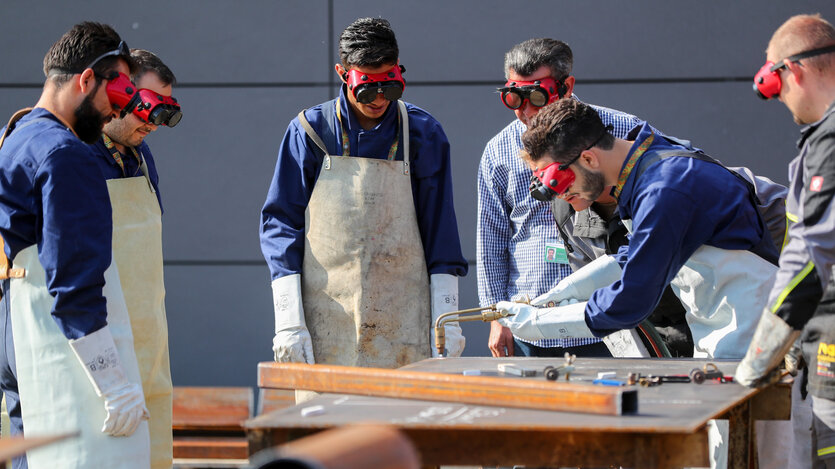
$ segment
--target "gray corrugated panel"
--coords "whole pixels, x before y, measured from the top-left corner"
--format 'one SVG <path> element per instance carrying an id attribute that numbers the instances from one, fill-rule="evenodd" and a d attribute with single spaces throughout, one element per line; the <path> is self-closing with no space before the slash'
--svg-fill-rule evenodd
<path id="1" fill-rule="evenodd" d="M 169 341 L 172 375 L 175 386 L 192 385 L 211 385 L 215 386 L 236 385 L 255 385 L 257 362 L 272 359 L 272 340 L 274 328 L 274 318 L 268 270 L 265 266 L 165 266 L 166 308 L 169 327 Z"/>
<path id="2" fill-rule="evenodd" d="M 83 9 L 73 2 L 3 2 L 0 6 L 0 38 L 5 46 L 0 49 L 0 63 L 7 64 L 0 73 L 0 83 L 39 83 L 43 81 L 42 60 L 50 45 L 75 23 L 85 20 L 101 21 L 112 25 L 130 46 L 151 50 L 164 59 L 182 83 L 219 83 L 328 82 L 336 54 L 331 57 L 332 41 L 329 34 L 327 0 L 289 1 L 255 0 L 243 2 L 209 0 L 174 2 L 159 0 L 144 1 L 141 9 L 102 0 L 85 2 Z"/>
<path id="3" fill-rule="evenodd" d="M 788 3 L 747 0 L 737 2 L 665 0 L 623 1 L 619 0 L 573 1 L 535 0 L 513 5 L 501 0 L 437 0 L 402 2 L 353 0 L 334 2 L 334 27 L 337 33 L 359 16 L 382 16 L 392 21 L 401 49 L 401 59 L 408 69 L 407 77 L 419 81 L 483 80 L 503 77 L 502 64 L 504 52 L 517 43 L 532 37 L 554 37 L 570 44 L 575 53 L 576 72 L 579 77 L 602 79 L 635 78 L 668 78 L 752 76 L 763 62 L 763 51 L 774 29 L 789 16 L 800 13 L 819 12 L 831 20 L 835 15 L 835 3 L 827 0 L 805 0 Z"/>
<path id="4" fill-rule="evenodd" d="M 166 258 L 179 260 L 232 259 L 262 260 L 258 240 L 259 215 L 274 171 L 279 145 L 289 122 L 303 108 L 327 99 L 327 87 L 313 88 L 261 88 L 175 89 L 175 94 L 183 105 L 184 119 L 173 129 L 163 127 L 147 138 L 155 157 L 160 174 L 160 184 L 165 211 L 164 245 Z"/>

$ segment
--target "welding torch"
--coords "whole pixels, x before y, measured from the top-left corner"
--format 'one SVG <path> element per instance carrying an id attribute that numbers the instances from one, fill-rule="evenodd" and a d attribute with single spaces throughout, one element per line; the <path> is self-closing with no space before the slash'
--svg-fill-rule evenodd
<path id="1" fill-rule="evenodd" d="M 438 356 L 443 357 L 445 346 L 445 324 L 448 322 L 458 322 L 475 321 L 480 320 L 484 322 L 490 322 L 502 318 L 511 316 L 514 314 L 496 309 L 496 304 L 487 306 L 467 309 L 443 313 L 437 317 L 434 327 L 436 348 L 438 352 Z M 528 299 L 517 302 L 529 304 Z"/>

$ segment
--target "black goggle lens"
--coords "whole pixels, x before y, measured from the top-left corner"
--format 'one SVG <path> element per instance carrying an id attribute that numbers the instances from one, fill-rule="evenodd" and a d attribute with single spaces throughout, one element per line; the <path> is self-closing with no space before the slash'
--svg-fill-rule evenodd
<path id="1" fill-rule="evenodd" d="M 390 82 L 382 82 L 370 83 L 358 86 L 355 95 L 358 102 L 362 104 L 369 104 L 376 100 L 378 94 L 382 93 L 385 99 L 391 101 L 395 101 L 401 97 L 403 92 L 402 86 L 399 82 L 394 81 Z"/>

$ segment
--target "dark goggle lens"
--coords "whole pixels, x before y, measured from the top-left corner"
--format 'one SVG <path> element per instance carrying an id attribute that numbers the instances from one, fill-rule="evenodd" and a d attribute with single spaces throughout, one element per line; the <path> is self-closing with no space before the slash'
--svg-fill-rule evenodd
<path id="1" fill-rule="evenodd" d="M 509 108 L 514 110 L 520 108 L 524 100 L 522 96 L 515 90 L 502 91 L 501 96 L 502 102 Z"/>
<path id="2" fill-rule="evenodd" d="M 543 107 L 549 102 L 549 96 L 546 90 L 539 86 L 531 88 L 521 88 L 513 87 L 502 91 L 501 96 L 502 102 L 509 108 L 513 110 L 519 109 L 523 104 L 526 98 L 533 107 Z"/>
<path id="3" fill-rule="evenodd" d="M 548 102 L 548 95 L 543 88 L 538 88 L 529 91 L 528 99 L 531 104 L 536 107 L 541 107 L 545 106 Z"/>
<path id="4" fill-rule="evenodd" d="M 382 82 L 378 83 L 370 83 L 358 86 L 356 89 L 355 96 L 358 102 L 362 104 L 369 104 L 376 100 L 378 94 L 382 93 L 385 98 L 390 101 L 394 101 L 400 98 L 403 92 L 403 88 L 399 82 Z"/>

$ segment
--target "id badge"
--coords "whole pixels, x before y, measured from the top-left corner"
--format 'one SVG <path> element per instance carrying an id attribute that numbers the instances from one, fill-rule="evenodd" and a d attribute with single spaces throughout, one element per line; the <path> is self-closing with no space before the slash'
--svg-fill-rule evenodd
<path id="1" fill-rule="evenodd" d="M 548 240 L 545 244 L 544 260 L 548 263 L 569 264 L 564 242 L 559 239 L 555 240 Z"/>

